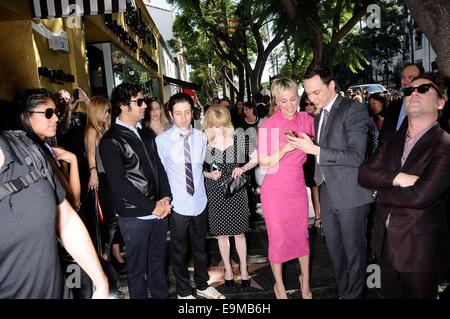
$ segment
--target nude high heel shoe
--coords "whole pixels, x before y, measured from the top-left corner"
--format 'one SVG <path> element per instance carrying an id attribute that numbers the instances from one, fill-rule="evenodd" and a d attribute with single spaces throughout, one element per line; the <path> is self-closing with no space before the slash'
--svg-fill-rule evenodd
<path id="1" fill-rule="evenodd" d="M 307 294 L 303 294 L 303 281 L 302 283 L 303 276 L 301 275 L 299 276 L 300 286 L 300 294 L 303 300 L 304 299 L 312 299 L 312 293 L 310 289 L 309 292 Z"/>
<path id="2" fill-rule="evenodd" d="M 288 299 L 285 289 L 282 293 L 278 293 L 277 289 L 277 285 L 275 283 L 274 288 L 274 292 L 277 300 L 278 299 Z"/>

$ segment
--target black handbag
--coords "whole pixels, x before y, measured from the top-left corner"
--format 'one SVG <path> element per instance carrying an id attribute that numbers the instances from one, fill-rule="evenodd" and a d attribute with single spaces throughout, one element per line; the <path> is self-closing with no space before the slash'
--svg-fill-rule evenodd
<path id="1" fill-rule="evenodd" d="M 236 178 L 236 179 L 231 176 L 231 177 L 222 183 L 221 187 L 225 198 L 229 198 L 245 187 L 249 186 L 250 184 L 250 178 L 249 176 L 245 174 L 241 174 L 240 176 Z"/>

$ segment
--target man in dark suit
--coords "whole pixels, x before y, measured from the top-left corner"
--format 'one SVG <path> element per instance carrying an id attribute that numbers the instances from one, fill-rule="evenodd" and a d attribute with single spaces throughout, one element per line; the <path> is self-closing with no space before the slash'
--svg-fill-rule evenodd
<path id="1" fill-rule="evenodd" d="M 407 122 L 408 124 L 405 108 L 404 98 L 394 101 L 388 106 L 380 133 L 380 137 L 384 136 L 387 132 L 397 131 L 400 129 L 407 127 Z M 402 68 L 401 79 L 401 87 L 402 89 L 409 86 L 412 80 L 417 77 L 424 74 L 423 66 L 415 63 L 408 63 Z"/>
<path id="2" fill-rule="evenodd" d="M 386 298 L 437 298 L 439 274 L 450 267 L 450 237 L 446 222 L 446 212 L 445 203 L 450 185 L 450 135 L 441 129 L 437 123 L 438 113 L 444 106 L 442 90 L 432 76 L 427 75 L 413 80 L 408 88 L 404 89 L 408 119 L 408 128 L 396 132 L 392 132 L 385 136 L 376 154 L 360 168 L 359 183 L 366 188 L 378 190 L 377 201 L 380 208 L 380 217 L 375 229 L 374 240 L 374 249 L 380 261 L 382 291 Z"/>
<path id="3" fill-rule="evenodd" d="M 366 272 L 366 223 L 369 206 L 373 199 L 372 193 L 358 185 L 358 170 L 365 158 L 369 117 L 367 109 L 360 103 L 352 101 L 337 94 L 335 90 L 336 84 L 331 70 L 326 66 L 315 65 L 306 71 L 304 84 L 305 92 L 310 100 L 321 113 L 315 120 L 317 146 L 307 135 L 303 134 L 298 138 L 289 138 L 293 146 L 309 154 L 315 155 L 317 162 L 315 176 L 316 183 L 319 187 L 319 193 L 322 223 L 332 261 L 334 265 L 339 298 L 352 299 L 362 297 Z"/>

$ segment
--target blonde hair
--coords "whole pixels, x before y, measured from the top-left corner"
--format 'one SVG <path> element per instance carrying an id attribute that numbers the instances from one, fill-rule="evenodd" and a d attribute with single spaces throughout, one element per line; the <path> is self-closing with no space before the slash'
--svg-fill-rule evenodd
<path id="1" fill-rule="evenodd" d="M 275 98 L 273 98 L 270 103 L 268 114 L 269 118 L 271 116 L 275 113 L 277 105 L 276 102 Z"/>
<path id="2" fill-rule="evenodd" d="M 289 78 L 285 77 L 280 77 L 274 80 L 273 81 L 271 87 L 271 92 L 272 96 L 275 100 L 284 93 L 289 90 L 293 89 L 297 94 L 298 90 L 298 86 L 297 83 L 293 80 Z"/>
<path id="3" fill-rule="evenodd" d="M 103 124 L 105 114 L 109 108 L 111 110 L 111 105 L 108 99 L 104 97 L 100 96 L 94 96 L 89 100 L 87 110 L 87 119 L 86 132 L 91 126 L 95 129 L 97 133 L 97 138 L 100 139 L 103 135 L 110 127 L 110 123 L 106 123 L 106 125 Z"/>
<path id="4" fill-rule="evenodd" d="M 229 110 L 223 106 L 217 105 L 213 105 L 208 108 L 205 114 L 205 133 L 207 137 L 209 143 L 213 142 L 215 138 L 215 135 L 212 129 L 214 127 L 226 127 L 230 135 L 232 135 L 234 131 L 234 128 L 231 120 L 231 116 Z"/>

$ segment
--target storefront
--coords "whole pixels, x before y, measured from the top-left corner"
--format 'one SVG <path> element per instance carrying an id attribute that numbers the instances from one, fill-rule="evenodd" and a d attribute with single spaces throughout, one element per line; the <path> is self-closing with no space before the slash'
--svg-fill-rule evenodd
<path id="1" fill-rule="evenodd" d="M 85 23 L 86 29 L 87 55 L 89 63 L 89 73 L 92 91 L 96 94 L 109 95 L 114 87 L 123 82 L 135 83 L 141 85 L 150 96 L 162 97 L 162 78 L 159 63 L 159 47 L 158 42 L 159 34 L 142 1 L 136 1 L 134 7 L 129 0 L 127 4 L 127 12 L 121 15 L 108 15 L 87 17 Z"/>
<path id="2" fill-rule="evenodd" d="M 0 98 L 10 100 L 18 90 L 29 87 L 43 87 L 55 92 L 61 89 L 65 89 L 70 92 L 78 86 L 82 88 L 90 95 L 100 94 L 108 97 L 113 88 L 124 81 L 141 84 L 151 96 L 162 97 L 162 77 L 159 68 L 158 39 L 160 35 L 141 0 L 21 0 L 0 2 L 0 77 Z"/>

